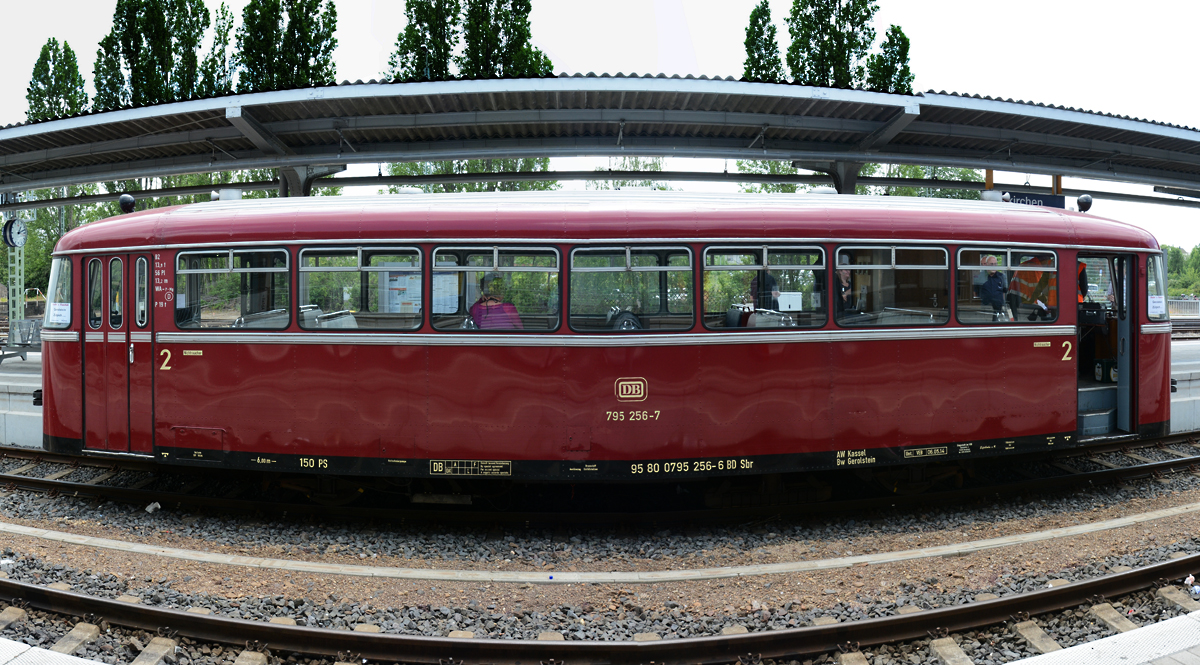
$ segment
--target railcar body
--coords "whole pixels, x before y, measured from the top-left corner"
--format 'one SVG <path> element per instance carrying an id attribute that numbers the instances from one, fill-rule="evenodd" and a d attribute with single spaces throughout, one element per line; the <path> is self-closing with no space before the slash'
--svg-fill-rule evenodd
<path id="1" fill-rule="evenodd" d="M 338 475 L 569 481 L 663 480 L 921 463 L 1073 447 L 1093 441 L 1157 436 L 1168 432 L 1170 339 L 1162 258 L 1156 239 L 1140 228 L 1088 215 L 1009 204 L 829 196 L 714 196 L 613 192 L 216 202 L 141 212 L 86 225 L 67 234 L 56 247 L 43 343 L 46 450 L 151 456 L 163 463 Z"/>

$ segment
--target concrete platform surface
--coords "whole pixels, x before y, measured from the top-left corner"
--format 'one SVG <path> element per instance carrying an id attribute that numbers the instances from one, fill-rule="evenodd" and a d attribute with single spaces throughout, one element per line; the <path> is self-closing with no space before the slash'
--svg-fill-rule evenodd
<path id="1" fill-rule="evenodd" d="M 0 665 L 97 665 L 94 661 L 58 653 L 44 649 L 32 647 L 21 643 L 0 638 Z"/>
<path id="2" fill-rule="evenodd" d="M 1193 665 L 1200 662 L 1200 611 L 1088 643 L 1010 663 L 1010 665 L 1077 665 L 1081 664 L 1108 665 Z"/>

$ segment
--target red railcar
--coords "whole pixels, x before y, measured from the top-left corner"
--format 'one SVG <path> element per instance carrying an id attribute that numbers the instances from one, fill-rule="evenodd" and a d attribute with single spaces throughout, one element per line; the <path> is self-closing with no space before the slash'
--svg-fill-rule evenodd
<path id="1" fill-rule="evenodd" d="M 341 475 L 583 481 L 681 479 L 943 461 L 1080 446 L 1092 441 L 1158 436 L 1168 433 L 1170 339 L 1161 253 L 1153 236 L 1138 228 L 1088 215 L 1009 204 L 829 196 L 715 196 L 616 192 L 237 201 L 158 209 L 93 223 L 68 233 L 56 247 L 44 334 L 44 445 L 46 450 L 151 456 L 163 463 Z"/>

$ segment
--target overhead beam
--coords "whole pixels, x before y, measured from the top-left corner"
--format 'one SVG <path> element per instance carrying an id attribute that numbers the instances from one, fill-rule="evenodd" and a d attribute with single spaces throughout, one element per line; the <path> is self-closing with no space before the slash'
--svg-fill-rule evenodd
<path id="1" fill-rule="evenodd" d="M 826 175 L 806 175 L 706 172 L 653 171 L 541 171 L 443 174 L 412 176 L 326 177 L 312 181 L 312 187 L 321 189 L 349 187 L 413 186 L 483 182 L 571 181 L 590 180 L 606 181 L 623 180 L 683 181 L 815 185 L 830 185 L 833 179 Z M 204 194 L 218 189 L 273 190 L 279 188 L 280 180 L 216 183 L 211 185 L 143 190 L 129 193 L 137 199 Z M 858 178 L 858 185 L 880 187 L 905 187 L 966 190 L 981 190 L 986 183 L 975 181 L 952 181 L 927 179 L 877 177 Z M 1099 199 L 1200 209 L 1200 201 L 1078 189 L 1065 189 L 1063 195 L 1075 197 L 1086 194 Z M 45 208 L 66 205 L 84 205 L 117 200 L 121 193 L 26 201 L 0 206 L 0 212 Z M 1030 193 L 1050 194 L 1050 187 L 1011 186 Z"/>
<path id="2" fill-rule="evenodd" d="M 1186 189 L 1180 188 L 1156 186 L 1153 190 L 1157 193 L 1161 193 L 1174 196 L 1194 198 L 1200 198 L 1200 190 Z"/>
<path id="3" fill-rule="evenodd" d="M 338 155 L 335 144 L 297 148 L 295 156 L 265 155 L 256 150 L 234 151 L 235 160 L 217 153 L 215 161 L 210 155 L 170 157 L 141 161 L 135 166 L 114 170 L 110 164 L 57 170 L 38 174 L 37 180 L 9 174 L 0 178 L 0 192 L 29 190 L 92 182 L 219 171 L 363 163 L 402 162 L 464 159 L 582 156 L 689 156 L 730 159 L 872 162 L 1003 170 L 1195 189 L 1200 183 L 1200 173 L 1109 164 L 1080 169 L 1081 160 L 1025 155 L 994 155 L 977 151 L 955 150 L 893 144 L 887 152 L 860 152 L 839 150 L 823 143 L 766 139 L 766 147 L 745 148 L 748 142 L 738 138 L 674 137 L 647 138 L 626 136 L 623 146 L 617 146 L 610 137 L 559 137 L 535 139 L 480 139 L 434 142 L 402 142 L 369 145 L 357 144 L 358 153 Z"/>
<path id="4" fill-rule="evenodd" d="M 875 150 L 889 143 L 897 135 L 908 127 L 920 114 L 920 105 L 915 104 L 901 108 L 890 120 L 857 143 L 856 148 L 861 151 L 870 151 Z"/>
<path id="5" fill-rule="evenodd" d="M 564 125 L 611 124 L 614 138 L 623 120 L 626 124 L 625 137 L 634 132 L 633 124 L 681 125 L 754 129 L 769 125 L 777 136 L 780 131 L 822 131 L 866 134 L 858 143 L 858 150 L 869 151 L 883 147 L 902 131 L 916 135 L 982 139 L 1033 147 L 1057 147 L 1096 153 L 1099 162 L 1121 158 L 1158 160 L 1200 165 L 1200 154 L 1028 131 L 917 121 L 918 105 L 902 108 L 887 122 L 796 115 L 640 109 L 566 109 L 438 113 L 303 119 L 262 124 L 253 119 L 244 107 L 230 107 L 232 127 L 217 127 L 112 140 L 0 155 L 0 169 L 83 156 L 102 158 L 105 154 L 195 145 L 194 154 L 210 155 L 211 142 L 226 142 L 246 137 L 266 154 L 288 154 L 282 138 L 288 134 L 328 132 L 331 145 L 338 131 L 365 131 L 389 129 L 429 129 L 455 127 L 491 130 L 503 125 L 560 124 Z M 273 137 L 280 145 L 276 146 L 266 137 Z M 355 146 L 372 145 L 357 140 Z M 34 173 L 24 174 L 35 179 Z"/>
<path id="6" fill-rule="evenodd" d="M 294 151 L 269 130 L 260 123 L 245 109 L 238 106 L 226 108 L 226 119 L 246 137 L 252 141 L 259 150 L 266 154 L 295 155 Z"/>

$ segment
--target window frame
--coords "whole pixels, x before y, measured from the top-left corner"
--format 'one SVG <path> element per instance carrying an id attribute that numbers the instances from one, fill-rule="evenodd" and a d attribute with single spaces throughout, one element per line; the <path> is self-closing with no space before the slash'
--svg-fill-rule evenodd
<path id="1" fill-rule="evenodd" d="M 291 251 L 285 247 L 267 245 L 260 247 L 241 247 L 225 249 L 206 249 L 177 252 L 174 258 L 175 272 L 173 290 L 176 303 L 178 300 L 180 276 L 210 274 L 263 274 L 280 273 L 288 275 L 285 281 L 288 291 L 288 297 L 293 300 L 297 297 L 293 290 Z M 219 328 L 191 327 L 180 327 L 177 312 L 172 315 L 174 327 L 181 331 L 221 334 L 251 331 L 278 332 L 287 331 L 292 325 L 292 307 L 280 308 L 287 313 L 287 323 L 281 327 L 269 328 L 223 327 Z M 268 253 L 281 254 L 284 259 L 284 266 L 260 268 L 235 268 L 235 255 Z M 225 255 L 225 267 L 217 269 L 203 269 L 181 268 L 180 263 L 190 256 L 220 256 Z M 189 293 L 187 308 L 192 306 L 190 295 Z"/>
<path id="2" fill-rule="evenodd" d="M 88 260 L 86 299 L 88 313 L 87 318 L 89 329 L 98 330 L 102 328 L 105 314 L 104 309 L 106 288 L 102 283 L 104 276 L 103 261 L 98 257 L 93 257 Z M 97 294 L 92 293 L 98 286 L 101 291 Z M 97 305 L 99 306 L 99 315 L 96 315 Z M 98 297 L 99 302 L 93 302 Z"/>
<path id="3" fill-rule="evenodd" d="M 838 329 L 857 330 L 917 327 L 926 328 L 945 327 L 955 320 L 952 313 L 954 309 L 954 270 L 950 260 L 950 245 L 940 246 L 932 245 L 909 245 L 901 243 L 887 245 L 842 243 L 834 246 L 834 267 L 828 271 L 831 287 L 829 300 L 833 300 L 834 294 L 833 289 L 837 271 L 843 269 L 852 271 L 869 270 L 895 270 L 914 271 L 941 270 L 947 274 L 946 293 L 948 301 L 946 308 L 946 321 L 925 324 L 905 323 L 889 324 L 865 323 L 860 325 L 850 324 L 838 320 L 836 308 L 831 307 L 829 319 Z M 942 265 L 932 264 L 917 265 L 907 264 L 896 265 L 896 249 L 922 251 L 937 251 L 942 253 L 944 260 Z M 889 264 L 841 264 L 842 250 L 854 252 L 865 250 L 889 250 Z"/>
<path id="4" fill-rule="evenodd" d="M 1147 276 L 1145 284 L 1146 300 L 1146 320 L 1158 323 L 1167 323 L 1171 321 L 1170 314 L 1167 269 L 1167 258 L 1164 252 L 1146 254 Z M 1150 315 L 1150 297 L 1155 294 L 1151 293 L 1150 285 L 1151 267 L 1157 268 L 1156 280 L 1159 285 L 1160 292 L 1164 302 L 1164 313 L 1160 316 Z"/>
<path id="5" fill-rule="evenodd" d="M 955 255 L 954 281 L 952 285 L 952 291 L 954 303 L 954 319 L 958 324 L 966 326 L 1010 326 L 1014 325 L 1037 326 L 1053 325 L 1057 323 L 1061 314 L 1062 288 L 1058 281 L 1060 264 L 1058 252 L 1051 248 L 1018 248 L 1000 245 L 989 247 L 976 244 L 974 245 L 960 245 L 957 249 Z M 1022 253 L 1048 255 L 1053 258 L 1053 266 L 1042 271 L 1054 272 L 1059 293 L 1055 296 L 1060 304 L 1056 306 L 1056 313 L 1054 319 L 1030 321 L 1017 316 L 1014 321 L 996 322 L 978 322 L 964 321 L 961 317 L 957 297 L 957 276 L 962 272 L 976 272 L 987 269 L 983 266 L 962 265 L 962 253 L 972 251 L 995 255 L 1004 253 L 1005 259 L 1004 271 L 1009 274 L 1008 280 L 1010 284 L 1014 277 L 1013 273 L 1020 271 L 1019 265 L 1013 266 L 1013 255 Z"/>
<path id="6" fill-rule="evenodd" d="M 779 245 L 770 243 L 756 244 L 748 244 L 732 245 L 711 245 L 704 248 L 702 255 L 700 288 L 701 302 L 700 308 L 704 309 L 703 296 L 706 283 L 703 275 L 710 271 L 744 271 L 797 270 L 827 271 L 827 256 L 826 247 L 819 245 Z M 738 328 L 710 327 L 704 320 L 705 312 L 700 313 L 701 326 L 707 331 L 731 333 L 778 332 L 793 330 L 798 332 L 816 330 L 824 327 L 830 322 L 830 298 L 823 297 L 820 311 L 824 316 L 824 321 L 819 325 L 811 325 L 790 327 Z M 707 261 L 710 253 L 729 253 L 738 252 L 747 253 L 751 251 L 761 252 L 760 264 L 733 266 L 709 266 Z M 820 263 L 810 265 L 788 264 L 771 264 L 770 253 L 785 253 L 796 250 L 819 253 Z M 814 291 L 821 287 L 820 293 L 827 293 L 829 275 L 827 274 L 820 280 L 815 280 Z"/>
<path id="7" fill-rule="evenodd" d="M 568 329 L 576 333 L 592 335 L 623 334 L 676 334 L 685 333 L 694 329 L 696 324 L 696 257 L 692 246 L 686 244 L 674 245 L 621 245 L 602 244 L 598 245 L 576 245 L 571 248 L 568 257 L 569 261 L 565 268 L 568 273 L 642 272 L 647 273 L 670 272 L 685 272 L 690 274 L 691 283 L 689 296 L 693 299 L 689 324 L 676 329 L 656 330 L 641 328 L 626 331 L 618 330 L 581 330 L 573 326 L 570 321 L 572 317 L 570 291 L 568 287 L 566 305 L 563 309 Z M 580 252 L 625 252 L 625 267 L 574 267 L 575 255 Z M 686 254 L 688 260 L 686 266 L 673 266 L 669 264 L 658 266 L 634 266 L 632 259 L 635 251 L 665 251 L 667 255 L 674 253 Z M 661 311 L 671 316 L 669 295 L 663 302 Z"/>
<path id="8" fill-rule="evenodd" d="M 43 322 L 43 328 L 50 330 L 61 330 L 70 328 L 73 320 L 74 298 L 75 291 L 73 281 L 73 256 L 51 256 L 51 270 L 48 285 L 46 310 Z M 58 300 L 60 282 L 66 285 L 67 318 L 65 323 L 50 322 L 50 317 L 55 305 L 65 301 Z M 63 276 L 65 266 L 66 281 Z"/>
<path id="9" fill-rule="evenodd" d="M 421 311 L 415 326 L 402 328 L 357 328 L 353 331 L 375 334 L 414 333 L 419 331 L 424 327 L 427 308 L 425 301 L 425 270 L 424 252 L 420 246 L 381 246 L 361 245 L 359 246 L 308 246 L 300 248 L 297 253 L 297 273 L 295 305 L 297 327 L 307 332 L 338 332 L 338 329 L 322 328 L 308 328 L 304 326 L 300 308 L 304 306 L 301 301 L 303 273 L 322 272 L 366 273 L 373 272 L 392 272 L 397 270 L 395 266 L 372 266 L 364 264 L 364 254 L 373 255 L 391 252 L 402 252 L 416 254 L 416 266 L 402 269 L 406 272 L 418 272 L 421 277 Z M 356 256 L 356 267 L 344 266 L 340 267 L 304 266 L 305 253 L 331 253 L 335 252 L 352 253 Z"/>
<path id="10" fill-rule="evenodd" d="M 547 334 L 561 331 L 566 315 L 562 250 L 555 244 L 535 245 L 516 245 L 494 244 L 490 245 L 468 244 L 461 245 L 443 244 L 430 249 L 429 280 L 430 298 L 428 324 L 436 333 L 463 334 Z M 559 276 L 556 287 L 559 306 L 558 320 L 554 328 L 540 329 L 524 329 L 437 328 L 434 324 L 433 294 L 435 274 L 460 273 L 465 272 L 553 273 Z M 552 252 L 556 264 L 552 267 L 499 266 L 499 253 L 518 253 L 522 251 L 535 252 Z M 439 252 L 443 251 L 461 253 L 464 257 L 471 252 L 492 252 L 492 262 L 491 266 L 451 265 L 439 266 L 437 259 Z M 470 316 L 470 305 L 465 305 L 465 316 Z"/>
<path id="11" fill-rule="evenodd" d="M 135 259 L 135 271 L 134 290 L 135 294 L 134 309 L 134 321 L 138 328 L 145 328 L 149 321 L 149 300 L 148 259 L 144 256 L 140 256 Z"/>

